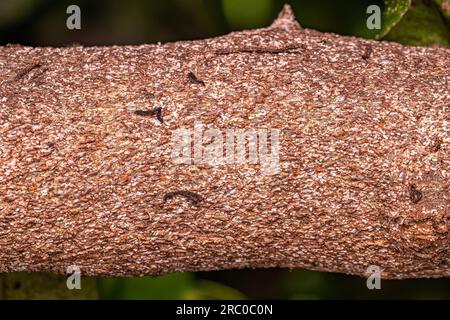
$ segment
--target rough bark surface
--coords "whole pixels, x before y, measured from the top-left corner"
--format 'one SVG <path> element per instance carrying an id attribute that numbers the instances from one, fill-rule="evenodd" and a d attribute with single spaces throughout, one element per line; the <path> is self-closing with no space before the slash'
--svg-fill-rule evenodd
<path id="1" fill-rule="evenodd" d="M 21 271 L 47 271 L 64 273 L 69 265 L 78 265 L 84 275 L 139 275 L 186 271 L 267 267 L 305 268 L 363 275 L 369 265 L 379 265 L 385 278 L 435 277 L 450 276 L 449 115 L 449 50 L 444 48 L 425 48 L 339 36 L 300 28 L 289 8 L 285 8 L 269 28 L 234 33 L 213 39 L 140 46 L 37 48 L 13 45 L 0 48 L 0 272 Z M 172 133 L 180 127 L 193 128 L 195 121 L 224 131 L 228 128 L 274 128 L 280 130 L 280 171 L 274 175 L 261 174 L 259 164 L 178 164 L 172 160 Z"/>

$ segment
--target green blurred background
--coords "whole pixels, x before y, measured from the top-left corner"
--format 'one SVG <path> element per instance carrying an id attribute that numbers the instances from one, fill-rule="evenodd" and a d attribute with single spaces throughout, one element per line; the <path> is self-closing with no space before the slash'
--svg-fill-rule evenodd
<path id="1" fill-rule="evenodd" d="M 74 44 L 91 45 L 136 44 L 198 39 L 225 34 L 231 31 L 267 26 L 274 19 L 284 3 L 291 4 L 301 26 L 323 31 L 369 38 L 380 36 L 380 32 L 366 29 L 366 8 L 373 3 L 383 8 L 400 3 L 407 5 L 408 13 L 397 11 L 395 16 L 383 16 L 391 25 L 383 25 L 383 38 L 404 43 L 424 45 L 448 45 L 449 35 L 444 0 L 416 0 L 411 8 L 411 0 L 387 0 L 386 4 L 381 0 L 299 0 L 295 1 L 261 0 L 169 0 L 162 1 L 120 0 L 99 1 L 30 0 L 0 0 L 0 44 L 17 43 L 28 45 L 66 46 Z M 82 278 L 82 290 L 66 290 L 66 277 L 47 274 L 34 274 L 17 273 L 0 275 L 0 298 L 7 299 L 59 298 L 66 299 L 79 298 L 94 299 L 98 298 L 113 299 L 287 299 L 381 298 L 394 299 L 402 298 L 421 299 L 450 299 L 450 279 L 429 279 L 394 281 L 382 280 L 382 290 L 367 290 L 365 279 L 353 276 L 298 270 L 271 269 L 263 270 L 257 269 L 174 274 L 157 277 L 131 278 Z M 81 7 L 82 30 L 69 30 L 65 27 L 67 18 L 66 9 L 69 4 L 77 4 Z"/>
<path id="2" fill-rule="evenodd" d="M 63 0 L 0 0 L 0 31 L 2 43 L 19 43 L 33 45 L 42 45 L 61 46 L 75 43 L 90 45 L 135 44 L 197 39 L 220 35 L 236 30 L 266 26 L 276 17 L 284 2 L 290 3 L 295 11 L 298 19 L 303 26 L 325 31 L 364 36 L 370 36 L 369 30 L 365 27 L 367 6 L 371 4 L 383 5 L 381 0 L 338 1 L 326 0 L 281 1 L 273 0 L 176 0 L 153 1 L 133 0 L 86 1 Z M 69 30 L 65 27 L 67 18 L 66 9 L 69 4 L 76 4 L 80 6 L 82 14 L 82 28 L 78 31 Z"/>

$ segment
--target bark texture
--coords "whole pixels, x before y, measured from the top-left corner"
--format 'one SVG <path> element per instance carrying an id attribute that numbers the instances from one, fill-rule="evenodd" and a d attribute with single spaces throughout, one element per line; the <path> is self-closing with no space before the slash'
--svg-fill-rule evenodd
<path id="1" fill-rule="evenodd" d="M 304 268 L 363 275 L 369 265 L 380 265 L 384 278 L 450 277 L 449 58 L 449 49 L 413 47 L 328 34 L 301 28 L 287 6 L 269 28 L 233 33 L 218 38 L 153 45 L 100 47 L 33 48 L 14 45 L 0 48 L 0 272 L 21 271 L 47 271 L 64 273 L 69 265 L 78 265 L 84 275 L 139 275 L 186 271 L 270 267 Z M 274 175 L 261 174 L 260 164 L 180 164 L 172 160 L 172 133 L 181 126 L 192 129 L 195 121 L 224 131 L 228 128 L 271 128 L 280 129 L 280 171 Z"/>

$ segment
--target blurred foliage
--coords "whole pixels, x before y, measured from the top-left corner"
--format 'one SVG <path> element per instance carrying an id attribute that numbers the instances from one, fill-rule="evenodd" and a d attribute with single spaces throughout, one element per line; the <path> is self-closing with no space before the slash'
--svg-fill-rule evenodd
<path id="1" fill-rule="evenodd" d="M 156 277 L 149 276 L 140 278 L 100 278 L 99 283 L 101 297 L 105 299 L 181 299 L 186 291 L 192 288 L 194 281 L 193 274 L 187 273 L 177 273 L 169 275 Z"/>
<path id="2" fill-rule="evenodd" d="M 440 11 L 447 22 L 448 24 L 450 21 L 450 1 L 448 0 L 435 0 L 436 4 L 437 4 Z"/>
<path id="3" fill-rule="evenodd" d="M 266 26 L 275 18 L 285 2 L 291 4 L 302 26 L 330 32 L 367 37 L 375 37 L 375 32 L 367 29 L 365 23 L 367 17 L 365 10 L 371 4 L 383 5 L 382 0 L 349 0 L 345 1 L 321 0 L 296 0 L 291 1 L 275 0 L 184 0 L 149 1 L 137 0 L 99 0 L 95 1 L 83 0 L 1 0 L 0 5 L 0 44 L 19 43 L 30 45 L 42 45 L 61 46 L 76 43 L 88 45 L 135 44 L 197 39 L 220 35 L 236 30 Z M 67 18 L 66 9 L 69 4 L 76 4 L 80 6 L 82 14 L 82 30 L 69 30 L 65 27 Z"/>
<path id="4" fill-rule="evenodd" d="M 322 31 L 369 38 L 378 38 L 416 45 L 449 44 L 450 5 L 448 0 L 317 0 L 189 0 L 168 0 L 162 1 L 122 0 L 0 0 L 0 44 L 13 43 L 60 46 L 75 43 L 86 45 L 135 44 L 197 39 L 220 35 L 236 30 L 267 26 L 276 16 L 284 3 L 290 3 L 301 25 Z M 264 270 L 243 270 L 188 273 L 179 273 L 157 277 L 127 278 L 82 278 L 82 290 L 67 290 L 66 277 L 39 273 L 14 273 L 0 276 L 0 297 L 4 299 L 48 299 L 90 299 L 99 297 L 105 299 L 238 299 L 271 298 L 290 299 L 377 298 L 450 299 L 450 279 L 427 279 L 396 281 L 382 280 L 382 290 L 368 290 L 364 278 L 352 276 L 301 270 L 268 269 Z M 383 10 L 382 30 L 368 30 L 366 26 L 366 8 L 372 4 L 379 5 Z M 82 30 L 68 30 L 65 26 L 67 16 L 66 9 L 69 4 L 78 4 L 82 11 Z"/>
<path id="5" fill-rule="evenodd" d="M 366 279 L 361 277 L 296 269 L 290 271 L 283 269 L 262 269 L 252 270 L 247 269 L 192 273 L 177 273 L 155 277 L 150 276 L 131 278 L 81 277 L 81 290 L 68 290 L 66 286 L 67 276 L 41 273 L 20 273 L 0 274 L 0 299 L 138 299 L 190 299 L 297 299 L 381 299 L 450 299 L 450 279 L 422 279 L 397 281 L 393 280 L 381 280 L 382 290 L 367 290 L 366 285 Z"/>
<path id="6" fill-rule="evenodd" d="M 216 282 L 196 279 L 193 274 L 187 273 L 177 273 L 168 275 L 156 277 L 150 276 L 138 278 L 99 278 L 99 285 L 101 298 L 106 299 L 132 299 L 136 300 L 143 299 L 187 299 L 191 300 L 196 299 L 245 299 L 244 295 L 238 291 L 225 285 Z"/>
<path id="7" fill-rule="evenodd" d="M 417 45 L 433 45 L 450 46 L 450 35 L 448 22 L 442 12 L 450 12 L 443 9 L 447 6 L 442 7 L 443 2 L 440 4 L 435 1 L 427 0 L 386 0 L 386 9 L 383 17 L 384 19 L 383 28 L 378 37 L 387 40 L 399 42 L 404 44 Z"/>
<path id="8" fill-rule="evenodd" d="M 384 0 L 385 6 L 383 12 L 383 17 L 382 28 L 375 38 L 381 38 L 387 35 L 395 25 L 397 25 L 409 9 L 411 4 L 411 0 Z"/>
<path id="9" fill-rule="evenodd" d="M 272 15 L 273 5 L 274 5 L 272 0 L 248 0 L 244 1 L 240 0 L 222 0 L 223 11 L 228 24 L 234 28 L 239 29 L 248 29 L 257 27 L 262 25 L 262 23 L 268 24 Z"/>
<path id="10" fill-rule="evenodd" d="M 37 299 L 41 300 L 56 299 L 99 299 L 97 279 L 92 277 L 82 277 L 81 290 L 68 290 L 66 284 L 67 278 L 60 275 L 44 273 L 26 273 L 14 272 L 16 273 L 0 274 L 0 299 L 16 300 L 27 299 L 32 300 Z"/>
<path id="11" fill-rule="evenodd" d="M 248 298 L 239 291 L 230 287 L 220 283 L 207 280 L 198 280 L 192 287 L 185 291 L 182 297 L 183 299 L 196 300 L 206 300 L 208 299 L 221 300 L 225 299 L 230 300 L 240 300 Z"/>

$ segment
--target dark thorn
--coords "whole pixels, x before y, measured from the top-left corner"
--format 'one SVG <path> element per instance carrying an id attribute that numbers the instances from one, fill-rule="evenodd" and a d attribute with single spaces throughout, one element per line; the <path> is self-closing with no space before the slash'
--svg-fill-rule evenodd
<path id="1" fill-rule="evenodd" d="M 152 110 L 136 110 L 133 112 L 137 115 L 142 116 L 151 116 L 156 115 L 157 120 L 161 123 L 164 123 L 162 116 L 162 108 L 160 107 L 158 107 Z"/>
<path id="2" fill-rule="evenodd" d="M 163 108 L 159 107 L 155 109 L 154 110 L 156 114 L 156 117 L 160 123 L 164 123 L 162 116 L 162 109 Z"/>
<path id="3" fill-rule="evenodd" d="M 442 141 L 440 138 L 436 138 L 433 143 L 431 147 L 431 151 L 434 152 L 436 152 L 440 150 L 441 149 Z"/>
<path id="4" fill-rule="evenodd" d="M 409 195 L 410 199 L 412 203 L 418 203 L 422 198 L 422 192 L 416 188 L 416 187 L 413 183 L 411 186 L 410 184 Z"/>
<path id="5" fill-rule="evenodd" d="M 169 200 L 176 196 L 182 196 L 184 197 L 192 203 L 193 205 L 198 206 L 201 201 L 203 201 L 203 198 L 198 194 L 193 192 L 181 190 L 181 191 L 170 192 L 165 194 L 164 197 L 163 201 L 164 203 Z"/>
<path id="6" fill-rule="evenodd" d="M 193 72 L 189 72 L 188 75 L 188 77 L 191 83 L 194 84 L 198 84 L 204 86 L 205 86 L 205 85 L 204 81 L 197 79 L 197 78 Z"/>
<path id="7" fill-rule="evenodd" d="M 14 80 L 17 81 L 21 79 L 26 75 L 36 68 L 40 68 L 42 65 L 38 63 L 35 63 L 23 69 L 15 76 Z"/>
<path id="8" fill-rule="evenodd" d="M 4 200 L 5 202 L 10 203 L 14 201 L 14 199 L 10 197 L 5 197 Z"/>
<path id="9" fill-rule="evenodd" d="M 141 116 L 152 116 L 154 114 L 153 111 L 149 110 L 138 110 L 134 111 L 135 114 Z"/>
<path id="10" fill-rule="evenodd" d="M 365 50 L 364 55 L 363 53 L 362 57 L 364 60 L 368 60 L 371 56 L 372 52 L 372 46 L 370 45 L 368 45 Z"/>

